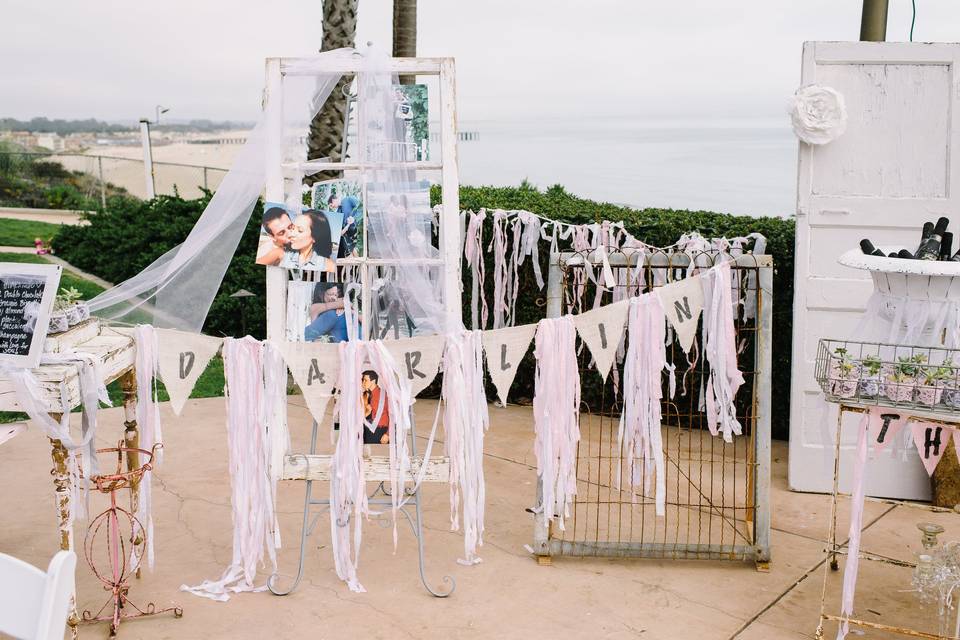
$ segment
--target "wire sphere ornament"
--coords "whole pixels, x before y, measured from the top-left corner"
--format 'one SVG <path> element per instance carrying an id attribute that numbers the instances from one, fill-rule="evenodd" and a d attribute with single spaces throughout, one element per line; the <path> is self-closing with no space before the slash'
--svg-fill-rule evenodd
<path id="1" fill-rule="evenodd" d="M 147 530 L 132 512 L 117 505 L 117 491 L 135 488 L 145 473 L 151 469 L 156 449 L 162 446 L 158 443 L 150 450 L 125 447 L 121 441 L 116 448 L 97 449 L 97 454 L 116 454 L 116 467 L 113 473 L 93 475 L 90 479 L 96 490 L 110 495 L 110 506 L 90 521 L 84 541 L 84 556 L 93 573 L 111 595 L 96 613 L 86 610 L 82 613 L 82 623 L 110 622 L 110 637 L 116 636 L 122 619 L 135 618 L 170 612 L 179 619 L 183 612 L 181 607 L 175 606 L 159 609 L 151 602 L 142 609 L 129 600 L 129 578 L 138 571 L 146 546 Z M 130 460 L 136 454 L 147 460 L 138 467 L 123 471 L 124 458 Z M 108 614 L 103 614 L 112 603 L 114 609 Z M 123 612 L 128 605 L 134 612 Z"/>

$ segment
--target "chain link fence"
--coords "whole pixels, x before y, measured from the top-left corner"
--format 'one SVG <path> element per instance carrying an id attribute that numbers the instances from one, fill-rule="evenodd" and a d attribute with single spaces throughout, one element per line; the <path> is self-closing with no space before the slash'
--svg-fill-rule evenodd
<path id="1" fill-rule="evenodd" d="M 62 201 L 57 187 L 62 185 L 64 176 L 56 168 L 55 164 L 73 175 L 69 184 L 86 198 L 103 206 L 107 197 L 121 191 L 142 199 L 147 197 L 147 177 L 142 159 L 68 153 L 0 152 L 0 177 L 8 178 L 13 195 L 22 195 L 33 185 L 41 191 L 29 197 L 22 205 L 43 208 L 72 208 Z M 200 197 L 204 189 L 215 191 L 226 174 L 226 169 L 197 165 L 153 161 L 154 191 L 156 195 L 179 195 L 187 199 Z"/>

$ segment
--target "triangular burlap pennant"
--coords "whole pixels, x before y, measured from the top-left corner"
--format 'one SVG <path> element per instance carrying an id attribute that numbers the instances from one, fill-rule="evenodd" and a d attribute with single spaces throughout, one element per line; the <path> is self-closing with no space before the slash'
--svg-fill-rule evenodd
<path id="1" fill-rule="evenodd" d="M 870 407 L 869 435 L 875 451 L 882 451 L 889 443 L 894 441 L 896 437 L 906 423 L 906 415 L 895 410 L 878 407 Z"/>
<path id="2" fill-rule="evenodd" d="M 280 344 L 280 349 L 287 366 L 300 389 L 311 414 L 318 423 L 322 423 L 328 402 L 333 395 L 333 388 L 337 382 L 340 362 L 338 344 L 318 342 L 285 342 Z"/>
<path id="3" fill-rule="evenodd" d="M 486 357 L 488 373 L 496 389 L 501 404 L 505 405 L 507 396 L 520 364 L 536 332 L 537 324 L 531 324 L 486 331 L 482 331 L 482 342 Z"/>
<path id="4" fill-rule="evenodd" d="M 198 379 L 222 344 L 222 339 L 196 333 L 185 332 L 171 329 L 156 329 L 158 348 L 158 370 L 170 398 L 171 407 L 175 414 L 179 416 Z"/>
<path id="5" fill-rule="evenodd" d="M 444 349 L 444 337 L 440 335 L 433 335 L 394 340 L 384 340 L 383 343 L 395 360 L 400 375 L 405 376 L 410 384 L 412 393 L 414 397 L 434 380 L 438 372 Z"/>
<path id="6" fill-rule="evenodd" d="M 914 439 L 918 452 L 926 470 L 931 476 L 947 448 L 953 430 L 938 424 L 926 422 L 917 422 L 911 424 Z"/>
<path id="7" fill-rule="evenodd" d="M 704 297 L 701 276 L 697 275 L 671 283 L 656 290 L 668 320 L 675 331 L 678 341 L 685 352 L 689 352 L 695 338 L 698 325 L 699 318 L 704 306 Z"/>
<path id="8" fill-rule="evenodd" d="M 596 364 L 597 370 L 605 381 L 613 362 L 624 332 L 629 306 L 629 299 L 571 316 L 581 338 L 586 344 Z"/>

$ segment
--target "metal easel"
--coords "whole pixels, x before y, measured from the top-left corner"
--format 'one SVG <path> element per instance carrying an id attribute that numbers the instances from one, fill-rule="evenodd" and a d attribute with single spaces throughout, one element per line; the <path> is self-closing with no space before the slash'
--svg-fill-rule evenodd
<path id="1" fill-rule="evenodd" d="M 288 595 L 296 589 L 303 576 L 307 543 L 307 539 L 313 532 L 323 512 L 329 511 L 330 499 L 315 499 L 312 495 L 312 485 L 314 481 L 308 478 L 306 484 L 300 540 L 300 549 L 297 573 L 293 583 L 288 589 L 283 590 L 278 587 L 279 572 L 272 573 L 266 584 L 272 593 L 279 596 Z M 442 581 L 450 585 L 447 591 L 436 590 L 429 585 L 425 573 L 425 562 L 422 519 L 422 509 L 420 499 L 420 487 L 405 489 L 414 507 L 415 518 L 410 512 L 407 505 L 400 507 L 399 511 L 407 520 L 417 541 L 419 572 L 421 581 L 425 589 L 432 595 L 439 598 L 445 598 L 451 595 L 456 587 L 454 577 L 447 575 L 443 576 Z M 372 505 L 391 506 L 393 501 L 381 480 L 367 501 Z M 315 419 L 312 423 L 310 455 L 316 455 L 318 424 Z M 411 456 L 416 456 L 416 425 L 411 419 L 410 438 L 410 446 Z M 320 506 L 325 508 L 316 513 L 312 513 L 312 506 Z M 296 458 L 298 454 L 292 454 L 291 458 Z M 349 526 L 349 521 L 343 525 Z"/>

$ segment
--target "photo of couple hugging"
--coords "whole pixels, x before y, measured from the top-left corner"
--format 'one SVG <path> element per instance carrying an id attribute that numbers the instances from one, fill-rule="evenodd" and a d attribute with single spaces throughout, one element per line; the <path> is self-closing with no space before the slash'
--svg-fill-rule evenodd
<path id="1" fill-rule="evenodd" d="M 314 184 L 312 201 L 313 207 L 297 213 L 281 204 L 266 202 L 262 219 L 261 235 L 256 260 L 257 264 L 300 270 L 331 272 L 335 270 L 336 259 L 357 255 L 363 212 L 360 184 L 352 181 L 338 180 Z"/>

